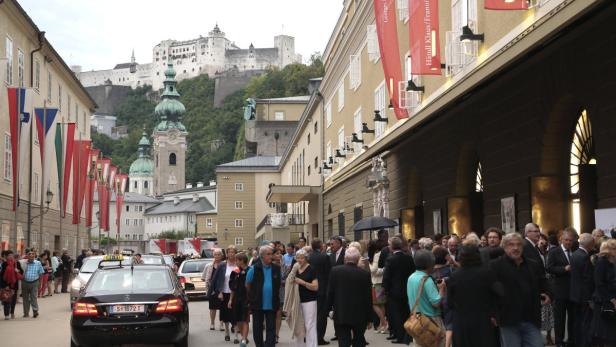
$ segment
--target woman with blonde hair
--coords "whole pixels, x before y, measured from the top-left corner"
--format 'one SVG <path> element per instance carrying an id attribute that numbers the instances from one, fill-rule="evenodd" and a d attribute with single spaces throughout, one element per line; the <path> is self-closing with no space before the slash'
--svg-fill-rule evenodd
<path id="1" fill-rule="evenodd" d="M 315 271 L 308 262 L 308 253 L 301 248 L 296 254 L 296 263 L 287 278 L 285 288 L 285 298 L 283 307 L 283 311 L 287 313 L 287 322 L 292 332 L 292 336 L 296 339 L 296 346 L 316 347 L 318 345 L 317 340 L 316 319 L 317 309 L 317 293 L 319 284 L 316 275 Z"/>
<path id="2" fill-rule="evenodd" d="M 600 250 L 597 256 L 594 275 L 595 285 L 595 291 L 593 295 L 593 300 L 595 304 L 595 308 L 593 311 L 593 318 L 591 326 L 591 332 L 595 343 L 602 346 L 616 346 L 616 331 L 615 327 L 616 315 L 616 270 L 615 266 L 616 260 L 616 240 L 610 239 L 601 244 Z"/>

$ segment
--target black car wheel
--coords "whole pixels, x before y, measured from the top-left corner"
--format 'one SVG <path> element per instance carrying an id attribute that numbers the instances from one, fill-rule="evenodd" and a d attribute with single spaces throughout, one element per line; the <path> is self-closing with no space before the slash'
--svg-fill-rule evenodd
<path id="1" fill-rule="evenodd" d="M 175 344 L 175 347 L 188 347 L 188 332 L 179 342 Z"/>

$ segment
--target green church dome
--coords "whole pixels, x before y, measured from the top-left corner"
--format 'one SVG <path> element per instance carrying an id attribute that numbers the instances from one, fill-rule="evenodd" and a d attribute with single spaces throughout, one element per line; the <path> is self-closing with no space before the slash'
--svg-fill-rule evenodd
<path id="1" fill-rule="evenodd" d="M 154 176 L 154 162 L 150 156 L 150 143 L 148 139 L 147 134 L 144 129 L 141 140 L 139 142 L 139 157 L 131 165 L 129 169 L 129 176 L 133 177 L 142 176 Z"/>
<path id="2" fill-rule="evenodd" d="M 155 115 L 161 120 L 154 130 L 158 131 L 164 131 L 175 128 L 185 133 L 186 129 L 181 122 L 182 115 L 185 113 L 185 107 L 179 100 L 180 95 L 177 91 L 176 87 L 177 83 L 175 79 L 176 74 L 172 63 L 168 63 L 168 67 L 165 73 L 166 78 L 164 82 L 164 90 L 161 96 L 161 100 L 155 108 Z"/>

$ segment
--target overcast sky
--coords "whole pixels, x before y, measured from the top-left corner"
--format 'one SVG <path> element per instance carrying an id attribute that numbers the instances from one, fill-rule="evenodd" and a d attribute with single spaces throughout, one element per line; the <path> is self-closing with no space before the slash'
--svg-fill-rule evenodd
<path id="1" fill-rule="evenodd" d="M 235 42 L 240 48 L 247 48 L 251 41 L 257 48 L 273 46 L 273 36 L 283 33 L 295 37 L 296 50 L 306 60 L 315 51 L 323 52 L 342 8 L 343 0 L 123 0 L 18 0 L 40 29 L 46 32 L 46 37 L 69 65 L 81 65 L 84 70 L 113 68 L 116 63 L 129 62 L 133 48 L 138 63 L 151 63 L 153 46 L 165 39 L 185 40 L 207 35 L 217 22 L 228 39 Z"/>

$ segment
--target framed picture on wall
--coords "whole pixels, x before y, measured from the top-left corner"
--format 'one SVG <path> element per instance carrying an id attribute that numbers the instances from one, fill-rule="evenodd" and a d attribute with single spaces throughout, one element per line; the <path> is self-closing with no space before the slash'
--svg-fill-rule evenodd
<path id="1" fill-rule="evenodd" d="M 442 234 L 442 214 L 441 209 L 434 209 L 432 214 L 433 218 L 433 229 L 434 235 L 441 234 Z"/>
<path id="2" fill-rule="evenodd" d="M 516 219 L 516 215 L 515 196 L 509 196 L 507 197 L 501 198 L 501 221 L 502 229 L 505 233 L 509 233 L 517 231 Z"/>

